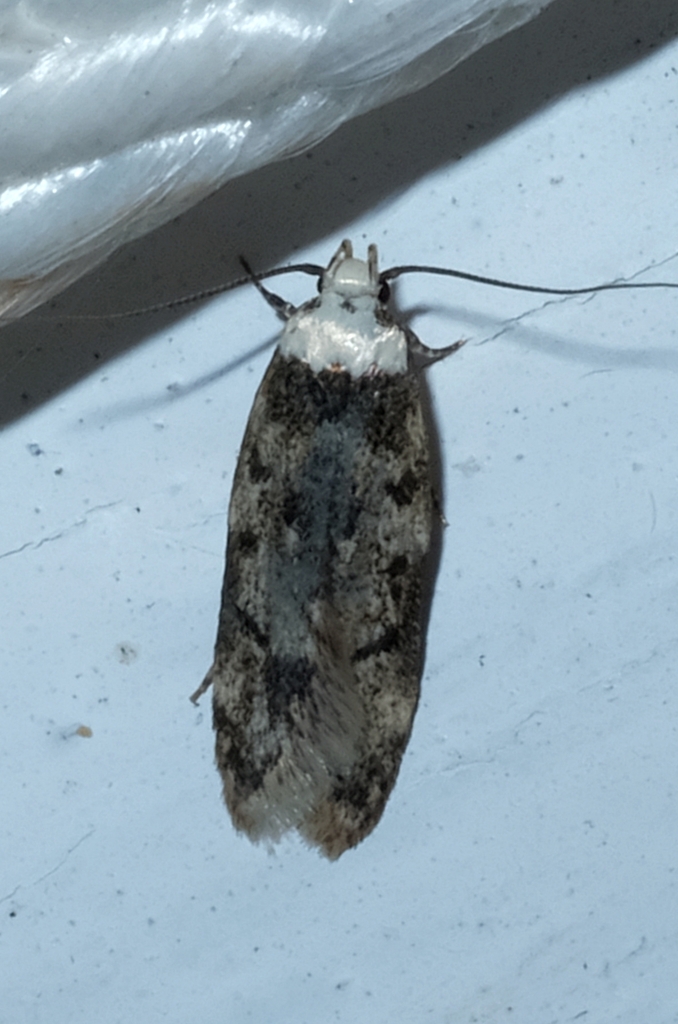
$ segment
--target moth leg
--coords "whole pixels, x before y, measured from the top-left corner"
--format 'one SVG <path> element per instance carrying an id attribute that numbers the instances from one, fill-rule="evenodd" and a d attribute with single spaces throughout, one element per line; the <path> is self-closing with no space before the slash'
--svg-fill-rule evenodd
<path id="1" fill-rule="evenodd" d="M 432 495 L 432 501 L 433 511 L 438 520 L 443 528 L 447 528 L 449 526 L 449 522 L 446 518 L 444 512 L 440 495 L 434 488 Z"/>
<path id="2" fill-rule="evenodd" d="M 202 695 L 207 692 L 207 691 L 212 684 L 214 675 L 214 664 L 207 673 L 200 685 L 190 697 L 190 700 L 196 705 L 198 705 L 199 700 Z"/>
<path id="3" fill-rule="evenodd" d="M 448 346 L 438 349 L 431 348 L 422 343 L 420 340 L 411 330 L 407 330 L 408 344 L 408 349 L 415 362 L 418 367 L 426 367 L 445 358 L 450 355 L 456 352 L 466 343 L 468 339 L 461 339 Z"/>
<path id="4" fill-rule="evenodd" d="M 286 321 L 290 319 L 298 309 L 295 306 L 288 302 L 278 295 L 270 291 L 262 285 L 260 281 L 256 276 L 246 259 L 241 255 L 239 258 L 241 264 L 262 296 L 273 309 L 280 318 Z"/>

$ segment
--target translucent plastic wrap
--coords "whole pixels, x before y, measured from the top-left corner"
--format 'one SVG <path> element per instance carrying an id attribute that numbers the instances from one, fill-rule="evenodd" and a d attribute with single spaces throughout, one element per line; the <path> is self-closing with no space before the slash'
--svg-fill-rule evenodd
<path id="1" fill-rule="evenodd" d="M 19 316 L 67 285 L 123 243 L 170 219 L 232 178 L 307 147 L 355 115 L 425 85 L 483 45 L 540 12 L 545 0 L 234 0 L 208 3 L 202 0 L 117 0 L 113 5 L 94 0 L 25 0 L 5 3 L 0 14 L 0 314 Z"/>

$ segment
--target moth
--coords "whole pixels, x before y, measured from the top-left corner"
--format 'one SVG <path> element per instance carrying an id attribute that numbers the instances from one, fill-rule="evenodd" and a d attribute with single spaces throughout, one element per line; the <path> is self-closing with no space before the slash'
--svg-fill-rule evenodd
<path id="1" fill-rule="evenodd" d="M 249 277 L 285 322 L 279 344 L 257 393 L 241 447 L 230 500 L 225 573 L 214 660 L 193 700 L 212 687 L 216 756 L 225 801 L 235 826 L 255 841 L 274 842 L 293 829 L 331 860 L 358 844 L 376 827 L 395 784 L 419 699 L 423 654 L 428 558 L 438 510 L 432 481 L 433 441 L 422 404 L 422 368 L 460 349 L 463 339 L 437 351 L 428 348 L 388 311 L 389 281 L 407 272 L 426 272 L 535 293 L 574 295 L 609 289 L 678 287 L 670 282 L 618 282 L 586 288 L 562 289 L 516 284 L 445 268 L 401 266 L 379 273 L 376 246 L 370 245 L 366 262 L 354 257 L 351 243 L 344 240 L 326 269 L 306 264 Z M 260 278 L 298 270 L 319 275 L 319 296 L 295 308 L 263 287 Z"/>
<path id="2" fill-rule="evenodd" d="M 223 795 L 235 826 L 255 841 L 273 842 L 292 829 L 332 860 L 364 839 L 376 826 L 395 783 L 419 699 L 423 644 L 424 571 L 437 509 L 431 477 L 431 438 L 422 406 L 420 367 L 457 351 L 464 341 L 431 351 L 387 311 L 389 284 L 379 275 L 376 246 L 369 246 L 367 262 L 354 257 L 351 242 L 344 241 L 322 274 L 319 295 L 296 309 L 254 282 L 286 322 L 280 341 L 257 393 L 242 443 L 230 500 L 225 574 L 214 661 L 193 700 L 212 686 L 217 765 L 223 781 Z"/>

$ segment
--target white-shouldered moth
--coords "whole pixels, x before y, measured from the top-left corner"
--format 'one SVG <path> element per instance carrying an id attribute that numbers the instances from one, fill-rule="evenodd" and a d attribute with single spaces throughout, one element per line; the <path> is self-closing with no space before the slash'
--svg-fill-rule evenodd
<path id="1" fill-rule="evenodd" d="M 464 341 L 431 351 L 388 312 L 389 281 L 405 273 L 424 272 L 529 292 L 574 296 L 602 290 L 677 287 L 673 282 L 616 282 L 585 288 L 558 289 L 518 284 L 440 267 L 400 266 L 378 273 L 376 246 L 369 246 L 367 262 L 354 258 L 351 243 L 344 241 L 326 269 L 306 264 L 249 276 L 286 324 L 277 349 L 255 397 L 238 460 L 230 501 L 225 575 L 214 662 L 192 700 L 213 686 L 213 723 L 216 734 L 216 760 L 233 824 L 255 841 L 273 842 L 292 829 L 332 860 L 356 845 L 376 827 L 395 783 L 419 699 L 427 592 L 426 565 L 437 515 L 432 479 L 433 442 L 422 404 L 421 368 L 458 350 Z M 320 295 L 296 308 L 264 289 L 260 279 L 292 271 L 318 274 Z"/>
<path id="2" fill-rule="evenodd" d="M 235 826 L 254 840 L 274 841 L 293 828 L 332 860 L 361 841 L 376 826 L 395 783 L 419 698 L 423 640 L 423 567 L 430 547 L 435 506 L 431 476 L 431 442 L 421 400 L 421 382 L 415 363 L 424 365 L 458 350 L 463 341 L 437 351 L 427 349 L 387 311 L 388 285 L 378 272 L 376 246 L 369 246 L 367 262 L 354 258 L 350 242 L 344 241 L 320 279 L 320 295 L 296 309 L 255 283 L 287 323 L 254 401 L 235 472 L 229 511 L 226 568 L 214 661 L 194 700 L 212 684 L 216 755 L 226 802 Z"/>

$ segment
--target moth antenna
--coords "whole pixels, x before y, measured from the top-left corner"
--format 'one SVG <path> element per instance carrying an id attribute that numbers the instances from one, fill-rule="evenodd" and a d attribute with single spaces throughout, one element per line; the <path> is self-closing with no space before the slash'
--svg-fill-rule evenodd
<path id="1" fill-rule="evenodd" d="M 82 314 L 39 314 L 32 311 L 17 317 L 0 315 L 0 324 L 17 322 L 25 318 L 48 321 L 64 320 L 73 321 L 93 321 L 123 319 L 153 314 L 198 302 L 214 296 L 242 286 L 251 282 L 251 277 L 242 277 L 235 280 L 172 300 L 161 302 L 131 310 L 102 313 Z"/>
<path id="2" fill-rule="evenodd" d="M 139 316 L 176 308 L 205 300 L 252 283 L 258 286 L 262 280 L 281 275 L 300 272 L 320 278 L 324 272 L 324 268 L 311 263 L 295 264 L 271 269 L 256 275 L 242 255 L 239 260 L 246 271 L 247 275 L 225 283 L 184 296 L 180 298 L 129 311 L 99 314 L 70 315 L 62 319 L 76 320 L 99 319 L 115 319 Z M 270 303 L 277 312 L 277 307 L 274 302 Z M 42 319 L 55 319 L 45 315 Z"/>
<path id="3" fill-rule="evenodd" d="M 19 316 L 0 315 L 0 325 L 15 323 L 28 316 L 33 320 L 53 321 L 57 320 L 80 321 L 94 321 L 124 319 L 153 314 L 198 302 L 227 292 L 243 286 L 276 276 L 299 272 L 320 278 L 324 272 L 324 268 L 314 264 L 304 263 L 272 269 L 255 275 L 247 264 L 246 268 L 248 272 L 246 276 L 171 300 L 120 312 L 115 312 L 84 314 L 41 314 L 33 311 Z"/>
<path id="4" fill-rule="evenodd" d="M 300 264 L 292 264 L 282 267 L 274 268 L 254 275 L 258 280 L 262 280 L 290 273 L 304 273 L 310 276 L 321 277 L 326 268 L 315 264 L 306 263 Z M 240 283 L 251 282 L 251 277 L 245 279 L 241 279 Z"/>
<path id="5" fill-rule="evenodd" d="M 25 315 L 35 320 L 56 320 L 89 321 L 123 319 L 147 315 L 177 308 L 211 298 L 250 283 L 254 283 L 272 308 L 285 320 L 297 310 L 292 305 L 262 286 L 261 282 L 273 277 L 294 273 L 303 273 L 321 280 L 326 268 L 310 263 L 292 264 L 255 274 L 242 255 L 240 261 L 248 275 L 174 300 L 165 301 L 127 311 L 90 314 L 47 315 L 31 312 L 18 317 L 0 315 L 0 324 L 17 322 Z M 383 285 L 406 274 L 419 273 L 450 277 L 475 283 L 519 291 L 538 294 L 571 296 L 589 294 L 603 291 L 660 288 L 678 288 L 678 283 L 665 281 L 655 282 L 640 282 L 618 281 L 576 288 L 557 288 L 529 285 L 453 269 L 426 265 L 401 265 L 382 271 L 377 279 Z M 368 264 L 376 270 L 376 246 L 374 250 L 374 256 L 368 249 Z M 342 248 L 351 244 L 344 242 Z"/>
<path id="6" fill-rule="evenodd" d="M 672 282 L 613 282 L 578 288 L 555 288 L 527 285 L 453 269 L 424 265 L 403 265 L 385 270 L 380 275 L 379 280 L 384 283 L 408 273 L 424 273 L 461 279 L 476 283 L 531 293 L 561 295 L 575 295 L 588 294 L 601 291 L 649 288 L 678 288 L 678 283 Z"/>

